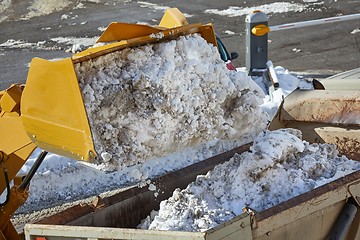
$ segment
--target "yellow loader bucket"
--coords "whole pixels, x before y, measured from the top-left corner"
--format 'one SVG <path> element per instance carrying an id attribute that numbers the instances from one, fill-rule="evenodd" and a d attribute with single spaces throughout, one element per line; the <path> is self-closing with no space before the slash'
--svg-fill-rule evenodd
<path id="1" fill-rule="evenodd" d="M 97 42 L 113 42 L 106 45 L 90 48 L 69 58 L 57 61 L 49 61 L 38 58 L 34 58 L 31 63 L 25 88 L 22 95 L 21 106 L 21 114 L 24 127 L 27 133 L 35 144 L 41 148 L 50 152 L 80 160 L 91 161 L 96 157 L 92 135 L 81 91 L 76 73 L 74 69 L 74 64 L 86 61 L 113 52 L 126 48 L 130 48 L 148 44 L 152 44 L 176 39 L 181 36 L 195 33 L 199 33 L 207 42 L 217 46 L 214 32 L 211 24 L 204 25 L 200 24 L 187 24 L 186 20 L 179 10 L 175 9 L 168 9 L 161 22 L 161 26 L 155 27 L 142 25 L 123 23 L 111 23 Z"/>

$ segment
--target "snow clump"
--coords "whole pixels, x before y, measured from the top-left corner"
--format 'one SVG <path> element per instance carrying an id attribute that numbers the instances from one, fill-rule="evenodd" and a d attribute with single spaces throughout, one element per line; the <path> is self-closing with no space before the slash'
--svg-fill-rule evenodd
<path id="1" fill-rule="evenodd" d="M 218 139 L 239 139 L 244 136 L 257 134 L 265 128 L 268 121 L 268 117 L 259 106 L 262 102 L 264 95 L 261 89 L 244 73 L 229 71 L 220 57 L 216 47 L 207 43 L 200 35 L 195 34 L 180 37 L 176 40 L 157 44 L 125 49 L 74 65 L 82 92 L 96 150 L 99 156 L 108 156 L 104 159 L 98 158 L 98 162 L 103 164 L 111 170 L 118 169 L 142 163 L 149 159 L 161 156 L 203 143 Z"/>

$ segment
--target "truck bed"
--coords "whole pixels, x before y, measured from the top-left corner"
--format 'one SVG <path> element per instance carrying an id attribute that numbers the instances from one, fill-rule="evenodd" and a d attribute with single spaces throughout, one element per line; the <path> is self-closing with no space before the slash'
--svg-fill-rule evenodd
<path id="1" fill-rule="evenodd" d="M 158 210 L 160 201 L 168 198 L 176 188 L 184 188 L 200 174 L 204 174 L 215 166 L 229 159 L 236 153 L 240 153 L 249 150 L 250 144 L 244 146 L 158 178 L 153 181 L 160 189 L 160 193 L 157 197 L 146 187 L 140 188 L 134 187 L 110 197 L 102 198 L 95 198 L 94 205 L 78 205 L 34 224 L 26 224 L 25 229 L 26 240 L 32 240 L 44 238 L 48 240 L 67 239 L 174 239 L 240 239 L 298 239 L 324 239 L 329 233 L 349 198 L 353 198 L 358 201 L 360 194 L 360 170 L 337 180 L 291 199 L 261 212 L 254 212 L 249 209 L 242 214 L 216 227 L 203 232 L 160 231 L 135 229 L 137 225 L 153 210 Z M 360 214 L 356 213 L 346 239 L 356 239 L 360 238 L 359 231 Z"/>

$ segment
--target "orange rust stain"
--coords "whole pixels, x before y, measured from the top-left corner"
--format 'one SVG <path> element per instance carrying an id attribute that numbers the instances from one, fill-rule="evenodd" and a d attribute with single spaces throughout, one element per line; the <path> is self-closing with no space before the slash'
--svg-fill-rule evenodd
<path id="1" fill-rule="evenodd" d="M 347 157 L 352 159 L 355 160 L 360 161 L 360 141 L 357 139 L 353 139 L 346 137 L 344 137 L 340 139 L 339 137 L 335 137 L 335 143 L 338 147 L 339 153 L 340 153 L 347 156 Z"/>

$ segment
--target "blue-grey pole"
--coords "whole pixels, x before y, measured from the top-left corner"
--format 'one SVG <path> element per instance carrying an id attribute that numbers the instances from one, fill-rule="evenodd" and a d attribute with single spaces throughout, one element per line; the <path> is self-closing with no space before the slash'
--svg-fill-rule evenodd
<path id="1" fill-rule="evenodd" d="M 246 26 L 246 68 L 248 75 L 253 76 L 261 76 L 266 69 L 267 68 L 266 64 L 268 60 L 268 34 L 269 30 L 268 25 L 268 18 L 266 14 L 260 11 L 255 11 L 248 15 L 245 20 Z"/>

